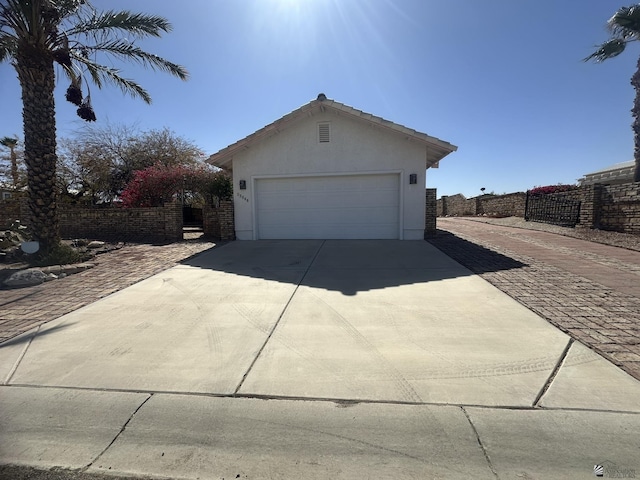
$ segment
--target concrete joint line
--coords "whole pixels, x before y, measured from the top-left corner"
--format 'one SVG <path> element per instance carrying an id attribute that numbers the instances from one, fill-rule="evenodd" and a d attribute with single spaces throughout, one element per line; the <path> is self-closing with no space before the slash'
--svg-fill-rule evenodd
<path id="1" fill-rule="evenodd" d="M 320 252 L 327 240 L 323 240 L 306 270 L 300 279 L 277 319 L 275 323 L 264 342 L 234 391 L 234 396 L 239 392 L 249 374 L 269 342 L 284 315 L 287 310 L 299 287 L 301 285 Z"/>
<path id="2" fill-rule="evenodd" d="M 480 437 L 479 433 L 476 428 L 468 412 L 464 407 L 460 407 L 462 411 L 467 419 L 476 438 L 476 440 L 481 449 L 489 468 L 493 474 L 496 479 L 499 479 L 499 475 L 493 466 L 489 455 Z"/>
<path id="3" fill-rule="evenodd" d="M 564 362 L 568 354 L 570 349 L 574 342 L 574 338 L 569 338 L 569 340 L 558 360 L 554 368 L 540 391 L 536 397 L 532 405 L 534 407 L 538 407 L 544 395 L 546 394 L 558 373 Z"/>
<path id="4" fill-rule="evenodd" d="M 8 374 L 6 378 L 1 385 L 8 385 L 18 368 L 31 344 L 41 329 L 41 325 L 36 328 L 36 331 L 26 344 L 21 353 Z"/>
<path id="5" fill-rule="evenodd" d="M 117 440 L 126 429 L 129 424 L 140 409 L 152 398 L 154 394 L 152 392 L 134 411 L 131 415 L 126 421 L 120 430 L 115 436 L 111 442 L 88 464 L 79 471 L 81 472 L 85 472 L 99 460 L 109 449 Z"/>

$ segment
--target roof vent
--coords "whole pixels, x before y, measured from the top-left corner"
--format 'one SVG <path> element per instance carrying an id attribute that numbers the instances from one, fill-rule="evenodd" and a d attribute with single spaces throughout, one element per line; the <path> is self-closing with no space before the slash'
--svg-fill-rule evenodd
<path id="1" fill-rule="evenodd" d="M 319 143 L 330 143 L 330 124 L 328 123 L 319 123 L 318 126 L 318 139 Z"/>
<path id="2" fill-rule="evenodd" d="M 319 101 L 323 101 L 327 99 L 326 95 L 323 93 L 319 93 L 317 97 L 318 102 Z"/>

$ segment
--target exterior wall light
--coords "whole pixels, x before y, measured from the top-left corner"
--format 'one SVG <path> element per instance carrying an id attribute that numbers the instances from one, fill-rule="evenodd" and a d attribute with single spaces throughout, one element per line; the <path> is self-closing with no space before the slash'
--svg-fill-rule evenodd
<path id="1" fill-rule="evenodd" d="M 246 180 L 240 180 L 239 182 L 239 186 L 240 190 L 246 190 Z"/>
<path id="2" fill-rule="evenodd" d="M 409 177 L 409 183 L 412 184 L 417 184 L 417 174 L 410 174 Z"/>

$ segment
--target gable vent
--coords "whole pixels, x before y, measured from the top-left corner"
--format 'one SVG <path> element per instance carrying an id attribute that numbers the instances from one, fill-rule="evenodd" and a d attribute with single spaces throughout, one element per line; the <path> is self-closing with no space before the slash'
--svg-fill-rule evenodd
<path id="1" fill-rule="evenodd" d="M 322 123 L 318 124 L 318 135 L 319 143 L 329 143 L 330 141 L 330 124 L 328 123 Z"/>

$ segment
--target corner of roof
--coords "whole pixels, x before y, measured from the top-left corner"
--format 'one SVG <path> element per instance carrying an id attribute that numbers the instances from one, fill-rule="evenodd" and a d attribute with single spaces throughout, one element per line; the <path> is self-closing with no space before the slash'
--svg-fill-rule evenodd
<path id="1" fill-rule="evenodd" d="M 311 112 L 316 108 L 324 111 L 328 108 L 340 113 L 345 113 L 359 120 L 384 127 L 420 141 L 437 150 L 436 163 L 450 153 L 455 152 L 458 147 L 450 143 L 429 135 L 374 115 L 362 111 L 355 108 L 328 98 L 322 91 L 316 98 L 242 139 L 228 146 L 209 156 L 207 162 L 222 168 L 231 168 L 234 152 L 247 147 L 253 143 L 269 136 L 270 132 L 279 131 L 279 127 L 297 118 L 300 114 Z"/>

